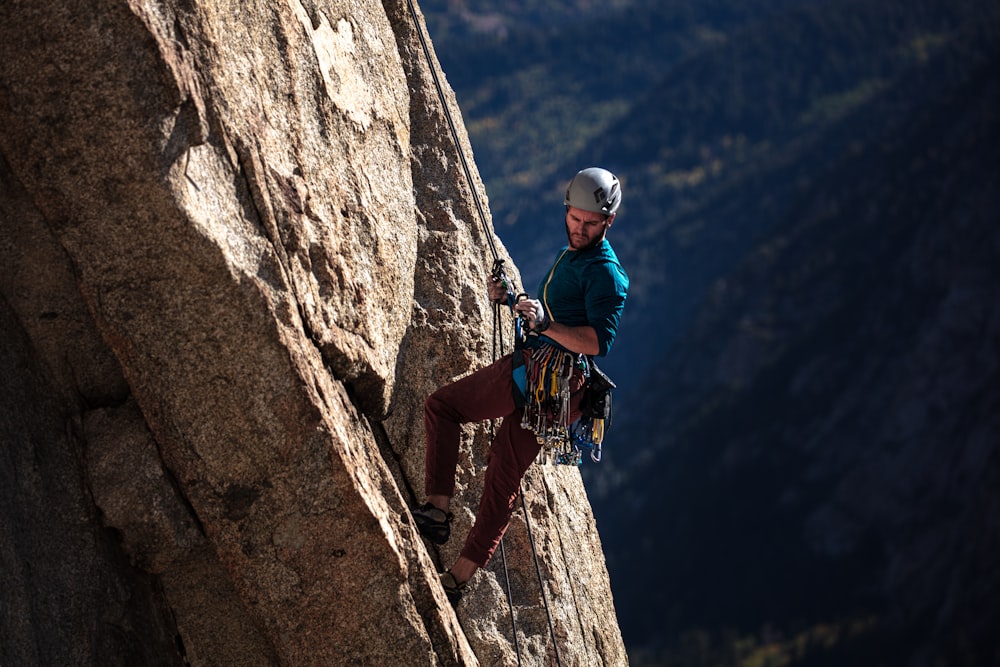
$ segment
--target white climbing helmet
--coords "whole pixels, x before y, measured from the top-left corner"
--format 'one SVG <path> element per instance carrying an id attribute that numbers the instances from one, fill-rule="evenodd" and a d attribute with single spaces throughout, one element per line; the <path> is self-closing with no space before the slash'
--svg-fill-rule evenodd
<path id="1" fill-rule="evenodd" d="M 591 167 L 579 171 L 570 182 L 567 188 L 564 204 L 573 207 L 610 216 L 616 212 L 621 202 L 622 195 L 619 179 L 611 172 L 598 167 Z"/>

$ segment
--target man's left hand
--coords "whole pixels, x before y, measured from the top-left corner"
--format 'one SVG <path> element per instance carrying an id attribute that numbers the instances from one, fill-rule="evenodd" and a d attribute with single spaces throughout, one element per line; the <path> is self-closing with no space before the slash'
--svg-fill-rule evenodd
<path id="1" fill-rule="evenodd" d="M 514 305 L 514 310 L 519 314 L 529 321 L 529 326 L 532 331 L 540 333 L 548 329 L 551 322 L 541 302 L 536 299 L 523 299 Z"/>

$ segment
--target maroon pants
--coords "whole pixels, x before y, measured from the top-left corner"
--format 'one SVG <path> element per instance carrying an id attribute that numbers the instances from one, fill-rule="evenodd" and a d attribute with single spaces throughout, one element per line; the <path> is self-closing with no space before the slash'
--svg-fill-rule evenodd
<path id="1" fill-rule="evenodd" d="M 520 480 L 539 452 L 540 446 L 533 431 L 521 429 L 522 410 L 516 407 L 513 399 L 512 356 L 508 354 L 492 364 L 438 390 L 429 397 L 425 404 L 425 424 L 427 440 L 425 478 L 425 491 L 427 495 L 453 496 L 460 439 L 460 424 L 504 417 L 490 449 L 484 481 L 484 487 L 475 522 L 460 554 L 482 567 L 486 565 L 499 543 L 509 522 L 520 488 Z M 571 421 L 579 416 L 578 407 L 582 392 L 575 391 L 571 400 Z M 570 385 L 576 391 L 582 383 L 582 376 Z M 527 355 L 526 351 L 514 353 Z"/>

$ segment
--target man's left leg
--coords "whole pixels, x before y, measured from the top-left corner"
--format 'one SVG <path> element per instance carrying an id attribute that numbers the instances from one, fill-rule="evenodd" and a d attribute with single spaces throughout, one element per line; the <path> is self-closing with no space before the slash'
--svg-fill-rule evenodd
<path id="1" fill-rule="evenodd" d="M 538 455 L 540 446 L 534 433 L 521 428 L 522 409 L 518 410 L 503 420 L 491 447 L 484 479 L 484 487 L 474 524 L 466 540 L 461 555 L 479 567 L 485 566 L 498 545 L 506 529 L 519 493 L 522 477 Z"/>

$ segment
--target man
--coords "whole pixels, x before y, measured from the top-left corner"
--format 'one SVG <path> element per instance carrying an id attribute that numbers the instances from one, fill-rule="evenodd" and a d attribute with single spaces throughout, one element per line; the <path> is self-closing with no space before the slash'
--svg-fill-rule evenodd
<path id="1" fill-rule="evenodd" d="M 427 440 L 425 482 L 426 504 L 412 513 L 422 534 L 436 544 L 444 544 L 450 536 L 450 501 L 454 491 L 461 423 L 504 417 L 489 452 L 482 496 L 476 517 L 457 562 L 440 577 L 449 599 L 456 605 L 476 569 L 486 565 L 500 541 L 510 519 L 524 473 L 537 456 L 541 446 L 529 424 L 522 424 L 523 409 L 515 400 L 514 355 L 521 355 L 530 369 L 532 348 L 553 348 L 570 357 L 606 356 L 615 338 L 628 289 L 628 278 L 606 237 L 616 217 L 622 195 L 618 178 L 607 170 L 593 167 L 579 171 L 569 184 L 564 198 L 567 244 L 539 287 L 539 299 L 524 299 L 512 306 L 531 332 L 526 349 L 518 349 L 494 363 L 436 391 L 425 403 L 425 423 Z M 577 366 L 569 382 L 568 421 L 578 418 L 585 372 Z M 499 302 L 506 298 L 506 287 L 493 280 L 488 289 L 492 300 Z"/>

